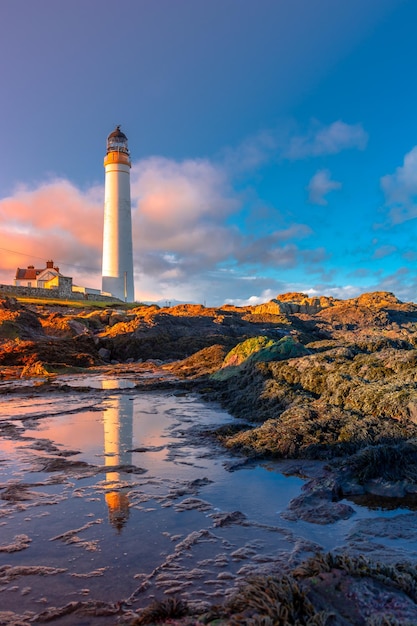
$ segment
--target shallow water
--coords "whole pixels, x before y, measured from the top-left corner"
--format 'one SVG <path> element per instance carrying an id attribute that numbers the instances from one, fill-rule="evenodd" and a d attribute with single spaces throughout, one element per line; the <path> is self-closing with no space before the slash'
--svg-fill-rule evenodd
<path id="1" fill-rule="evenodd" d="M 397 512 L 369 511 L 366 507 L 355 506 L 356 517 L 324 527 L 302 522 L 289 522 L 280 517 L 291 499 L 299 495 L 304 479 L 282 475 L 280 463 L 246 464 L 201 435 L 202 429 L 232 421 L 231 417 L 217 406 L 204 403 L 195 395 L 178 396 L 167 392 L 139 392 L 115 379 L 95 381 L 92 391 L 59 392 L 0 400 L 1 431 L 0 446 L 0 607 L 28 620 L 48 607 L 61 606 L 73 600 L 128 601 L 134 609 L 154 598 L 169 594 L 180 595 L 193 602 L 218 601 L 233 590 L 239 579 L 250 573 L 280 571 L 322 548 L 346 547 L 371 554 L 384 542 L 389 554 L 401 551 L 399 541 L 386 526 L 380 525 L 379 536 L 363 532 L 371 518 L 391 519 Z M 409 554 L 417 555 L 417 538 L 413 531 L 402 541 Z M 82 624 L 115 623 L 114 618 L 86 617 Z M 409 523 L 416 527 L 415 513 L 400 511 Z M 62 617 L 56 623 L 75 623 Z"/>

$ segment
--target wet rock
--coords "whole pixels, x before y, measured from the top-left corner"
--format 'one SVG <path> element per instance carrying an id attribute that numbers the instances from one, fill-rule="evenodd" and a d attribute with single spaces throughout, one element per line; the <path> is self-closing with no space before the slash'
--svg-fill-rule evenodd
<path id="1" fill-rule="evenodd" d="M 81 548 L 89 552 L 94 552 L 98 550 L 98 545 L 99 543 L 97 539 L 89 540 L 85 540 L 81 539 L 78 535 L 82 532 L 89 529 L 92 526 L 96 524 L 101 524 L 103 520 L 101 519 L 97 519 L 89 522 L 82 526 L 81 527 L 69 530 L 66 532 L 51 538 L 50 541 L 61 541 L 68 545 L 73 545 L 76 547 Z"/>
<path id="2" fill-rule="evenodd" d="M 99 357 L 105 361 L 110 361 L 111 355 L 110 349 L 104 348 L 103 347 L 99 349 L 98 352 Z"/>
<path id="3" fill-rule="evenodd" d="M 169 496 L 172 499 L 180 497 L 187 494 L 196 494 L 199 492 L 200 488 L 213 482 L 206 477 L 202 478 L 195 479 L 192 481 L 190 481 L 180 487 L 176 487 L 171 490 Z"/>
<path id="4" fill-rule="evenodd" d="M 67 568 L 58 568 L 40 565 L 28 566 L 18 566 L 4 565 L 0 567 L 0 583 L 5 584 L 24 576 L 50 576 L 62 573 L 67 572 Z"/>
<path id="5" fill-rule="evenodd" d="M 16 535 L 12 543 L 4 545 L 0 545 L 0 552 L 10 553 L 20 551 L 26 549 L 30 544 L 32 540 L 31 538 L 24 534 Z"/>
<path id="6" fill-rule="evenodd" d="M 293 521 L 300 519 L 307 522 L 317 524 L 331 524 L 343 519 L 348 519 L 356 512 L 350 505 L 338 502 L 331 502 L 310 496 L 302 496 L 291 501 L 287 510 L 280 515 L 285 519 Z"/>
<path id="7" fill-rule="evenodd" d="M 164 449 L 164 446 L 149 446 L 145 447 L 139 447 L 131 449 L 128 450 L 128 452 L 142 453 L 151 452 L 158 452 Z"/>
<path id="8" fill-rule="evenodd" d="M 254 549 L 246 546 L 244 546 L 234 551 L 230 555 L 233 560 L 242 560 L 247 559 L 253 556 L 256 552 Z"/>
<path id="9" fill-rule="evenodd" d="M 244 523 L 247 519 L 243 513 L 239 511 L 235 511 L 231 512 L 222 512 L 211 514 L 210 516 L 213 520 L 214 527 L 218 527 L 229 526 L 233 524 L 240 524 Z"/>
<path id="10" fill-rule="evenodd" d="M 201 530 L 192 532 L 175 546 L 175 552 L 181 552 L 190 548 L 195 544 L 201 542 L 215 542 L 216 540 L 215 535 L 205 528 Z"/>
<path id="11" fill-rule="evenodd" d="M 188 498 L 175 505 L 175 510 L 180 511 L 193 510 L 206 511 L 212 509 L 212 505 L 206 501 L 196 498 Z"/>
<path id="12" fill-rule="evenodd" d="M 38 460 L 41 465 L 42 463 L 42 471 L 49 472 L 58 472 L 65 471 L 67 472 L 72 471 L 87 470 L 91 472 L 95 472 L 98 468 L 95 467 L 86 462 L 82 461 L 74 461 L 61 457 L 57 457 L 55 458 L 41 459 L 40 457 Z"/>

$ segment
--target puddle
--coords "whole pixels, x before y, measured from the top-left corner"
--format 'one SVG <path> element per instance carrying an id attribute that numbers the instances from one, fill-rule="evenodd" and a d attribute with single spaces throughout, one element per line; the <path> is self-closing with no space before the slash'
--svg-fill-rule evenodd
<path id="1" fill-rule="evenodd" d="M 231 592 L 239 579 L 251 573 L 280 571 L 297 563 L 320 548 L 332 549 L 345 543 L 356 549 L 355 524 L 382 514 L 357 506 L 357 517 L 324 528 L 302 522 L 287 522 L 280 517 L 291 499 L 299 495 L 304 479 L 280 473 L 280 463 L 248 464 L 229 472 L 238 459 L 198 434 L 201 429 L 233 420 L 217 406 L 205 404 L 194 395 L 176 396 L 167 392 L 138 392 L 118 379 L 94 380 L 97 389 L 107 389 L 109 393 L 51 393 L 46 396 L 16 397 L 0 400 L 0 599 L 2 608 L 31 621 L 47 607 L 58 607 L 74 601 L 128 602 L 134 608 L 167 595 L 180 595 L 191 602 L 218 601 Z M 82 624 L 116 624 L 115 618 L 85 617 Z M 385 526 L 380 528 L 387 544 L 396 543 Z M 407 544 L 417 550 L 416 536 L 407 535 Z"/>
<path id="2" fill-rule="evenodd" d="M 103 376 L 68 376 L 66 377 L 61 377 L 61 381 L 71 387 L 89 387 L 93 389 L 106 389 L 104 390 L 135 388 L 135 382 L 128 378 L 122 378 Z"/>
<path id="3" fill-rule="evenodd" d="M 1 530 L 0 553 L 1 563 L 21 570 L 0 569 L 1 601 L 6 610 L 36 615 L 42 607 L 61 606 L 70 601 L 91 598 L 108 602 L 130 598 L 141 605 L 153 598 L 179 592 L 201 601 L 225 592 L 225 577 L 233 588 L 234 578 L 264 562 L 312 549 L 306 544 L 300 547 L 289 531 L 280 529 L 277 509 L 285 507 L 288 499 L 298 494 L 303 481 L 259 466 L 234 472 L 227 471 L 224 465 L 232 459 L 211 442 L 200 439 L 195 431 L 232 420 L 229 415 L 191 395 L 178 397 L 168 393 L 138 393 L 125 390 L 113 396 L 111 380 L 108 395 L 62 393 L 0 401 L 0 411 L 3 436 L 0 440 L 1 465 L 0 520 Z M 241 512 L 241 519 L 225 519 L 224 513 L 237 510 Z M 45 586 L 45 568 L 49 568 L 48 582 Z"/>

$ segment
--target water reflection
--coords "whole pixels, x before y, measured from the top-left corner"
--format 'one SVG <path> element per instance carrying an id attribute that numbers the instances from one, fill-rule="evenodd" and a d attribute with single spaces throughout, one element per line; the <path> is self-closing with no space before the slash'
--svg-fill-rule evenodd
<path id="1" fill-rule="evenodd" d="M 110 469 L 106 473 L 106 480 L 108 487 L 105 497 L 108 508 L 110 524 L 120 533 L 129 518 L 129 488 L 126 484 L 126 473 L 122 479 L 122 474 L 118 467 L 132 464 L 132 456 L 131 452 L 133 432 L 133 402 L 129 397 L 121 395 L 113 399 L 112 405 L 104 413 L 104 445 L 105 465 Z M 103 388 L 105 388 L 106 381 L 103 381 Z"/>

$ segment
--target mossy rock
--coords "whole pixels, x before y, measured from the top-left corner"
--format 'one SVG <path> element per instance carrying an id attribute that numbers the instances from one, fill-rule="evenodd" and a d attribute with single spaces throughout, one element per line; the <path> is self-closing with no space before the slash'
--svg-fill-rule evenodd
<path id="1" fill-rule="evenodd" d="M 9 320 L 5 320 L 0 326 L 0 339 L 5 339 L 7 340 L 20 338 L 21 334 L 21 330 L 19 326 L 16 322 Z"/>
<path id="2" fill-rule="evenodd" d="M 247 339 L 236 346 L 226 355 L 221 369 L 212 376 L 218 380 L 225 380 L 239 373 L 243 367 L 249 365 L 257 363 L 289 359 L 306 355 L 310 352 L 300 343 L 289 336 L 284 337 L 277 341 L 265 336 L 258 336 Z"/>
<path id="3" fill-rule="evenodd" d="M 349 469 L 352 475 L 357 479 L 360 484 L 366 483 L 366 481 L 378 478 L 379 479 L 392 482 L 406 480 L 415 484 L 417 483 L 417 442 L 415 439 L 394 444 L 381 444 L 367 447 L 359 451 L 354 455 L 347 458 L 344 463 L 345 469 Z"/>

